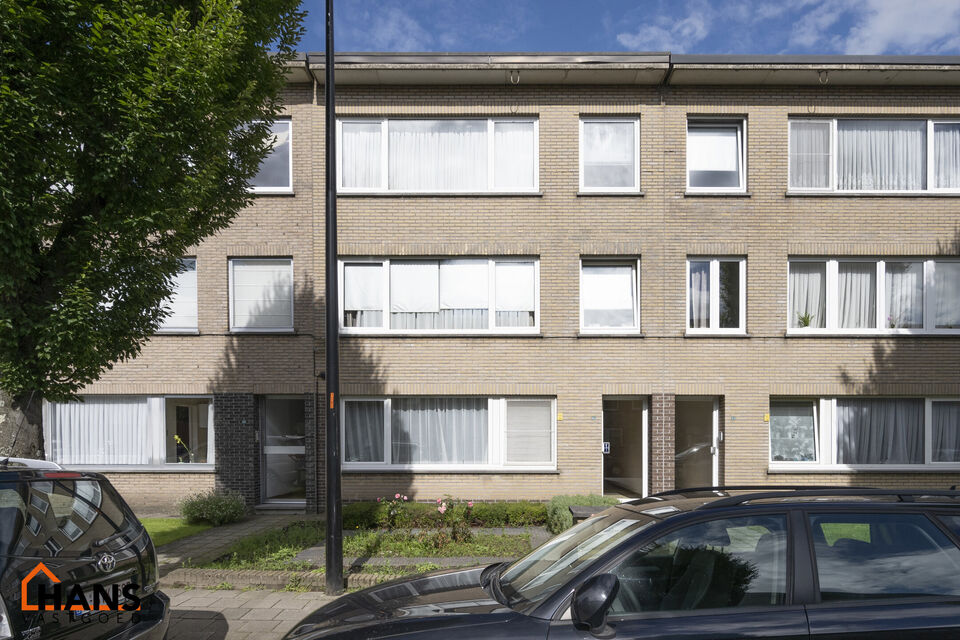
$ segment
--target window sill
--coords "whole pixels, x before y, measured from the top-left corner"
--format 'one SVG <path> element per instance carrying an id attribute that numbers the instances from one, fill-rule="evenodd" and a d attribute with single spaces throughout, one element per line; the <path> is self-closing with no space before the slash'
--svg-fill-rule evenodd
<path id="1" fill-rule="evenodd" d="M 266 189 L 260 190 L 251 188 L 250 193 L 255 196 L 281 196 L 288 197 L 296 195 L 293 189 Z"/>
<path id="2" fill-rule="evenodd" d="M 337 191 L 337 197 L 364 198 L 368 197 L 377 198 L 423 198 L 446 197 L 454 198 L 461 197 L 475 198 L 480 197 L 543 197 L 544 193 L 540 191 L 506 192 L 483 191 L 479 192 L 413 192 L 391 191 L 351 192 Z"/>
<path id="3" fill-rule="evenodd" d="M 159 330 L 155 332 L 154 336 L 193 336 L 200 335 L 199 329 L 170 329 L 168 330 Z"/>
<path id="4" fill-rule="evenodd" d="M 211 463 L 197 463 L 193 464 L 139 465 L 95 465 L 63 464 L 64 470 L 86 471 L 104 473 L 215 473 L 215 465 Z"/>
<path id="5" fill-rule="evenodd" d="M 595 331 L 582 329 L 577 335 L 578 338 L 643 338 L 644 334 L 639 330 L 624 330 L 620 331 L 614 330 L 597 330 Z"/>
<path id="6" fill-rule="evenodd" d="M 871 197 L 890 198 L 923 198 L 927 197 L 940 198 L 955 198 L 960 197 L 960 192 L 954 191 L 892 191 L 888 192 L 882 191 L 795 191 L 787 190 L 784 195 L 787 197 L 836 197 L 843 198 L 854 197 L 858 198 Z"/>
<path id="7" fill-rule="evenodd" d="M 950 330 L 937 330 L 933 331 L 921 330 L 881 331 L 877 330 L 865 331 L 854 331 L 848 332 L 824 330 L 806 331 L 787 330 L 783 336 L 787 338 L 931 338 L 948 337 L 960 335 L 960 328 Z"/>
<path id="8" fill-rule="evenodd" d="M 635 191 L 578 191 L 576 195 L 579 197 L 591 197 L 595 196 L 604 197 L 644 197 L 645 193 L 641 190 Z"/>
<path id="9" fill-rule="evenodd" d="M 769 466 L 767 474 L 847 474 L 870 473 L 940 473 L 949 472 L 960 473 L 960 465 L 947 463 L 924 465 L 861 465 L 857 466 L 835 465 L 813 465 L 805 466 L 801 464 L 789 466 Z"/>
<path id="10" fill-rule="evenodd" d="M 748 198 L 752 197 L 752 193 L 747 191 L 692 191 L 688 190 L 684 192 L 684 197 L 718 197 L 741 198 Z"/>
<path id="11" fill-rule="evenodd" d="M 349 332 L 340 329 L 340 337 L 349 337 L 354 338 L 361 337 L 384 338 L 498 338 L 540 338 L 544 335 L 538 331 L 520 332 L 477 332 L 473 333 L 459 332 L 446 332 L 440 333 L 424 331 L 415 332 L 393 331 Z"/>
<path id="12" fill-rule="evenodd" d="M 295 335 L 296 333 L 295 329 L 267 329 L 263 328 L 257 329 L 249 329 L 231 328 L 228 334 L 231 335 Z"/>
<path id="13" fill-rule="evenodd" d="M 555 475 L 559 474 L 559 469 L 555 468 L 531 467 L 469 467 L 465 468 L 457 467 L 438 468 L 434 467 L 419 468 L 409 467 L 367 466 L 359 467 L 351 467 L 344 463 L 342 470 L 345 474 L 353 473 L 360 474 L 376 473 L 381 474 L 481 474 L 489 475 L 494 474 L 536 474 Z"/>
<path id="14" fill-rule="evenodd" d="M 715 331 L 688 331 L 685 332 L 684 337 L 689 338 L 751 338 L 750 334 L 744 331 L 729 332 Z"/>

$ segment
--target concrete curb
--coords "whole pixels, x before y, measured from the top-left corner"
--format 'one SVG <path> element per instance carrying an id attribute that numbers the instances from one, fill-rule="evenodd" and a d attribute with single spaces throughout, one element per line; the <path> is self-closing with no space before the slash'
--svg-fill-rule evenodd
<path id="1" fill-rule="evenodd" d="M 171 571 L 161 579 L 160 586 L 164 588 L 243 589 L 295 590 L 300 591 L 325 591 L 325 576 L 321 573 L 293 571 L 203 569 L 182 568 Z M 370 587 L 385 581 L 401 577 L 404 574 L 371 574 L 358 573 L 346 575 L 345 585 L 348 589 Z"/>

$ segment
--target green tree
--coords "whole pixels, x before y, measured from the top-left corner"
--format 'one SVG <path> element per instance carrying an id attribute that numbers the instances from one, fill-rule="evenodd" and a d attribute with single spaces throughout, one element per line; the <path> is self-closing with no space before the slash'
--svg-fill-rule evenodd
<path id="1" fill-rule="evenodd" d="M 40 398 L 67 400 L 116 362 L 134 357 L 163 319 L 162 303 L 168 295 L 182 255 L 204 238 L 224 228 L 251 199 L 247 186 L 268 150 L 269 122 L 280 112 L 284 65 L 292 60 L 304 15 L 296 0 L 0 0 L 0 387 L 5 405 L 19 407 L 35 425 Z M 10 414 L 6 425 L 0 423 L 0 448 L 10 444 Z M 20 450 L 35 453 L 39 438 Z"/>

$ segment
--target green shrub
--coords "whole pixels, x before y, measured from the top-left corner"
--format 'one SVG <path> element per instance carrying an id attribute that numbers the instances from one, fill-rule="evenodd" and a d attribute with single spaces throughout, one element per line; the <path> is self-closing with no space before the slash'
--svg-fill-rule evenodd
<path id="1" fill-rule="evenodd" d="M 572 515 L 569 510 L 569 506 L 611 506 L 618 503 L 617 499 L 609 496 L 587 495 L 560 495 L 551 499 L 546 508 L 547 513 L 546 520 L 547 529 L 552 533 L 557 534 L 572 526 L 573 522 Z"/>
<path id="2" fill-rule="evenodd" d="M 542 503 L 522 502 L 515 503 L 507 503 L 506 506 L 508 525 L 516 527 L 537 526 L 543 525 L 546 521 L 547 515 L 546 505 Z"/>
<path id="3" fill-rule="evenodd" d="M 207 522 L 215 526 L 219 526 L 238 521 L 243 518 L 246 513 L 246 507 L 244 499 L 240 494 L 212 491 L 197 494 L 184 498 L 179 504 L 181 514 L 186 521 L 191 524 L 202 522 Z"/>
<path id="4" fill-rule="evenodd" d="M 512 527 L 543 526 L 547 519 L 546 505 L 542 503 L 522 501 L 523 502 L 497 502 L 489 503 L 475 502 L 472 511 L 472 522 L 473 526 L 494 527 Z M 343 505 L 343 528 L 347 530 L 380 528 L 387 517 L 387 506 L 382 502 L 356 502 Z M 405 502 L 398 518 L 398 526 L 408 528 L 436 528 L 440 519 L 435 503 Z"/>

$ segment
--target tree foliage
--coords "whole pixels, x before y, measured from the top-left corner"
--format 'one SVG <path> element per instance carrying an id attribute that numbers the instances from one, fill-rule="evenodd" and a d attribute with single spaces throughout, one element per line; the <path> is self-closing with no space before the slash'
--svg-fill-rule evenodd
<path id="1" fill-rule="evenodd" d="M 290 61 L 302 30 L 299 0 L 0 0 L 0 387 L 15 396 L 34 391 L 50 399 L 67 399 L 115 363 L 135 356 L 163 319 L 163 306 L 182 257 L 202 239 L 224 228 L 251 199 L 247 186 L 268 150 L 263 143 L 280 108 L 284 64 Z"/>

